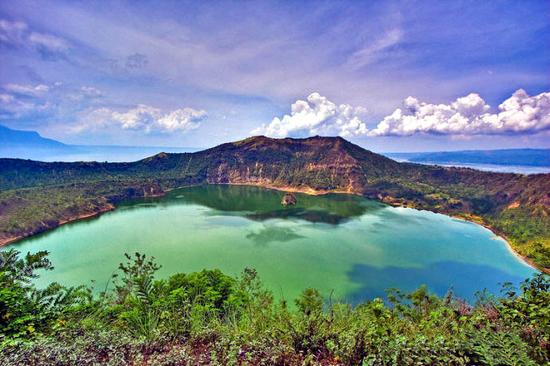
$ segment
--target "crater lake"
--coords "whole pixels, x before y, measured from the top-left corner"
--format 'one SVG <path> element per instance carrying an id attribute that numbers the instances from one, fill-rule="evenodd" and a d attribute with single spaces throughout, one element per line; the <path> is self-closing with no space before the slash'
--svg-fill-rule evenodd
<path id="1" fill-rule="evenodd" d="M 441 295 L 452 289 L 455 295 L 473 301 L 477 291 L 485 289 L 497 294 L 504 282 L 517 283 L 537 272 L 511 252 L 503 240 L 484 227 L 472 223 L 427 211 L 393 207 L 354 195 L 336 194 L 314 196 L 297 193 L 296 206 L 283 207 L 280 202 L 284 192 L 249 186 L 205 185 L 172 190 L 163 197 L 128 201 L 118 206 L 116 210 L 91 219 L 71 223 L 12 245 L 23 253 L 47 250 L 56 269 L 42 274 L 36 281 L 42 286 L 54 281 L 67 285 L 92 284 L 95 291 L 103 291 L 126 253 L 140 252 L 154 257 L 161 266 L 159 277 L 179 272 L 190 272 L 218 268 L 228 274 L 237 275 L 246 267 L 256 269 L 262 281 L 277 297 L 292 301 L 304 288 L 315 287 L 334 301 L 342 300 L 354 303 L 376 297 L 384 297 L 386 289 L 393 288 L 410 291 L 425 283 L 431 291 Z"/>

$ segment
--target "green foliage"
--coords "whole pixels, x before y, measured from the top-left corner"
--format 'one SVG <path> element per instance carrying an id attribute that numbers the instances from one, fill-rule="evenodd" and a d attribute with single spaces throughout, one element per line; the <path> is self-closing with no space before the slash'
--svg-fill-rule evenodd
<path id="1" fill-rule="evenodd" d="M 0 359 L 7 365 L 31 364 L 36 365 L 86 365 L 107 364 L 188 365 L 201 364 L 224 365 L 497 365 L 536 365 L 550 363 L 550 280 L 541 274 L 523 282 L 518 290 L 505 284 L 503 297 L 498 299 L 481 294 L 476 305 L 468 304 L 450 294 L 442 298 L 431 294 L 425 286 L 411 293 L 389 290 L 387 303 L 378 298 L 355 306 L 327 302 L 316 289 L 306 289 L 290 309 L 284 300 L 276 304 L 271 293 L 263 288 L 254 270 L 247 268 L 239 278 L 230 277 L 217 270 L 175 274 L 166 279 L 156 279 L 157 263 L 141 254 L 126 255 L 126 262 L 120 265 L 114 289 L 93 298 L 88 290 L 68 288 L 53 284 L 44 290 L 35 289 L 31 281 L 37 270 L 52 268 L 44 252 L 27 255 L 22 259 L 15 250 L 0 252 L 0 291 L 1 329 Z"/>
<path id="2" fill-rule="evenodd" d="M 550 216 L 544 207 L 538 207 L 535 213 L 528 209 L 520 207 L 518 208 L 505 210 L 496 215 L 487 216 L 487 221 L 496 229 L 500 232 L 504 233 L 511 242 L 515 249 L 542 267 L 550 268 Z"/>
<path id="3" fill-rule="evenodd" d="M 492 330 L 482 330 L 475 332 L 471 332 L 465 344 L 468 355 L 472 363 L 477 364 L 493 366 L 499 366 L 503 365 L 514 366 L 519 366 L 538 365 L 535 361 L 529 357 L 526 345 L 521 338 L 516 332 L 495 332 Z"/>
<path id="4" fill-rule="evenodd" d="M 34 272 L 39 269 L 50 270 L 54 268 L 47 257 L 48 252 L 42 251 L 32 254 L 28 252 L 24 258 L 19 258 L 19 252 L 13 249 L 0 252 L 0 270 L 7 285 L 18 283 L 28 283 L 32 278 L 36 278 L 38 275 Z"/>
<path id="5" fill-rule="evenodd" d="M 122 277 L 115 276 L 115 287 L 114 294 L 104 309 L 119 327 L 132 336 L 144 340 L 152 340 L 162 334 L 166 337 L 175 337 L 188 334 L 192 331 L 204 331 L 214 319 L 222 320 L 237 310 L 242 309 L 245 302 L 251 299 L 245 295 L 245 285 L 217 270 L 206 270 L 188 274 L 178 273 L 165 280 L 155 280 L 154 274 L 160 268 L 154 261 L 139 253 L 135 253 L 134 257 L 126 254 L 127 263 L 118 266 Z"/>
<path id="6" fill-rule="evenodd" d="M 0 344 L 8 344 L 19 339 L 29 339 L 41 333 L 50 333 L 63 325 L 66 317 L 75 315 L 92 302 L 90 290 L 83 287 L 73 288 L 66 288 L 56 283 L 52 283 L 46 289 L 37 289 L 32 285 L 31 280 L 39 275 L 35 271 L 53 269 L 45 251 L 33 254 L 27 253 L 23 258 L 19 258 L 19 252 L 13 249 L 0 252 Z"/>

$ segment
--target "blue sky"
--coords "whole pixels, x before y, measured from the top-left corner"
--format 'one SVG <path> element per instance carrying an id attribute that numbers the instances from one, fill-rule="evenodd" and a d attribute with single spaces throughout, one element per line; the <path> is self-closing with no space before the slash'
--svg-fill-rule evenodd
<path id="1" fill-rule="evenodd" d="M 544 1 L 472 1 L 300 2 L 134 1 L 98 2 L 26 1 L 0 2 L 0 123 L 13 128 L 33 130 L 68 143 L 204 147 L 261 133 L 276 137 L 338 134 L 375 151 L 406 151 L 512 147 L 550 147 L 550 2 Z"/>

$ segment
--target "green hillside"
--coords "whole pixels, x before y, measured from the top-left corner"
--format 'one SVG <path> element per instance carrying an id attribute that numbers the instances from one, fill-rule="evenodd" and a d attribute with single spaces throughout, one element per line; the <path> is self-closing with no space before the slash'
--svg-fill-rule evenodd
<path id="1" fill-rule="evenodd" d="M 541 268 L 550 268 L 550 174 L 528 175 L 484 172 L 465 168 L 448 168 L 408 163 L 400 163 L 371 152 L 338 137 L 315 137 L 304 139 L 272 139 L 261 136 L 222 145 L 195 153 L 171 154 L 162 153 L 133 163 L 100 163 L 96 162 L 50 163 L 16 159 L 0 159 L 0 240 L 6 242 L 55 227 L 62 222 L 112 209 L 122 199 L 158 195 L 172 188 L 197 184 L 249 184 L 285 190 L 290 189 L 313 193 L 335 192 L 357 194 L 393 205 L 429 210 L 462 217 L 488 226 L 508 238 L 516 250 Z"/>

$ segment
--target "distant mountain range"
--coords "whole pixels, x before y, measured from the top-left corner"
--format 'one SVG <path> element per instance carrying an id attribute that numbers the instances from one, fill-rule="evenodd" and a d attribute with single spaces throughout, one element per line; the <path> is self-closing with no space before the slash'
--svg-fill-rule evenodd
<path id="1" fill-rule="evenodd" d="M 450 164 L 486 164 L 514 166 L 550 167 L 550 149 L 500 149 L 498 150 L 475 150 L 453 151 L 431 152 L 409 153 L 389 153 L 384 155 L 395 159 L 421 163 Z"/>
<path id="2" fill-rule="evenodd" d="M 12 129 L 5 126 L 0 125 L 0 158 L 16 158 L 46 161 L 108 161 L 112 162 L 129 161 L 135 161 L 153 155 L 162 151 L 169 152 L 185 152 L 196 151 L 199 149 L 184 147 L 165 147 L 143 146 L 91 145 L 75 145 L 65 144 L 55 140 L 42 137 L 37 131 L 25 131 Z"/>
<path id="3" fill-rule="evenodd" d="M 37 131 L 26 131 L 13 129 L 0 125 L 0 148 L 4 149 L 11 148 L 29 148 L 52 149 L 60 149 L 69 148 L 69 146 L 58 141 L 42 137 Z"/>

